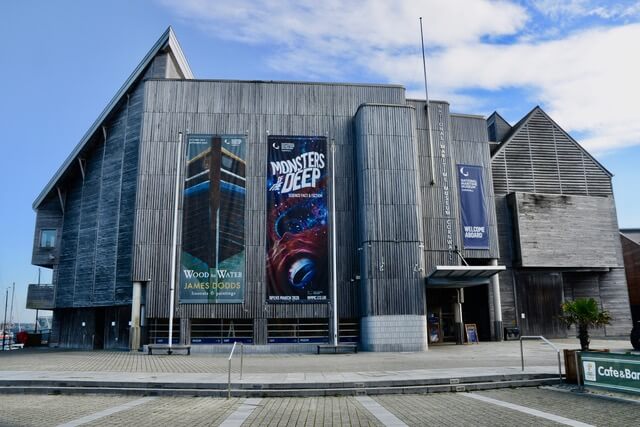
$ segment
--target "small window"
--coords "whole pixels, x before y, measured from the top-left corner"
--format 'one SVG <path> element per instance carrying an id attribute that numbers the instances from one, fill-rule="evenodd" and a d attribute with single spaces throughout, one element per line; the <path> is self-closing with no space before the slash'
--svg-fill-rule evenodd
<path id="1" fill-rule="evenodd" d="M 43 248 L 51 248 L 55 247 L 56 234 L 56 230 L 54 229 L 42 229 L 41 232 L 40 247 Z"/>

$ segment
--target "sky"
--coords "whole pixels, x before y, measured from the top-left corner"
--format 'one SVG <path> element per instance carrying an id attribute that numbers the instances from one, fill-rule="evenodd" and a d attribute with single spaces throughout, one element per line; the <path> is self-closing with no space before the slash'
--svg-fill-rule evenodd
<path id="1" fill-rule="evenodd" d="M 423 19 L 430 98 L 450 101 L 452 112 L 487 115 L 496 110 L 513 125 L 538 104 L 612 173 L 620 228 L 640 228 L 640 200 L 636 177 L 640 161 L 640 53 L 640 1 L 544 0 L 421 0 L 252 0 L 113 0 L 101 2 L 62 0 L 0 2 L 0 143 L 3 149 L 0 158 L 0 313 L 4 314 L 4 292 L 16 282 L 13 321 L 33 322 L 36 312 L 25 309 L 27 283 L 37 283 L 38 268 L 30 265 L 35 219 L 31 204 L 106 105 L 167 26 L 172 25 L 196 78 L 263 80 L 283 80 L 404 84 L 409 97 L 424 99 L 419 17 Z M 50 281 L 50 271 L 42 268 L 42 283 Z"/>

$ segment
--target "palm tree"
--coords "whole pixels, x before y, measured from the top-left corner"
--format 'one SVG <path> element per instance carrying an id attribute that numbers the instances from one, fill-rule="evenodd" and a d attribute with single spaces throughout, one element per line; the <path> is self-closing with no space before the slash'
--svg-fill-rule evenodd
<path id="1" fill-rule="evenodd" d="M 606 325 L 610 323 L 611 317 L 607 311 L 601 310 L 596 300 L 592 298 L 579 298 L 573 301 L 566 301 L 561 306 L 563 314 L 558 317 L 569 329 L 572 325 L 576 325 L 582 351 L 588 351 L 590 339 L 588 329 L 592 327 L 598 327 Z"/>

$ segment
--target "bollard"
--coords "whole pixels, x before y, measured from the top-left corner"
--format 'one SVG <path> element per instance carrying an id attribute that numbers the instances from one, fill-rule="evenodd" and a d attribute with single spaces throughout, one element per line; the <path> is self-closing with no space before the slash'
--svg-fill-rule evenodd
<path id="1" fill-rule="evenodd" d="M 231 363 L 234 351 L 236 347 L 237 342 L 233 342 L 233 346 L 228 359 L 228 388 L 227 399 L 230 399 L 231 395 Z"/>
<path id="2" fill-rule="evenodd" d="M 231 358 L 229 358 L 228 363 L 228 388 L 227 399 L 230 399 L 231 395 Z"/>

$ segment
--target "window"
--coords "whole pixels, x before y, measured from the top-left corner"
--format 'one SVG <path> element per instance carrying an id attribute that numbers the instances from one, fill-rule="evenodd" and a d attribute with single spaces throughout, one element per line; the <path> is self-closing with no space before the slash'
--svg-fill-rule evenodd
<path id="1" fill-rule="evenodd" d="M 43 248 L 51 248 L 55 247 L 56 233 L 56 229 L 42 229 L 41 232 L 40 247 Z"/>

